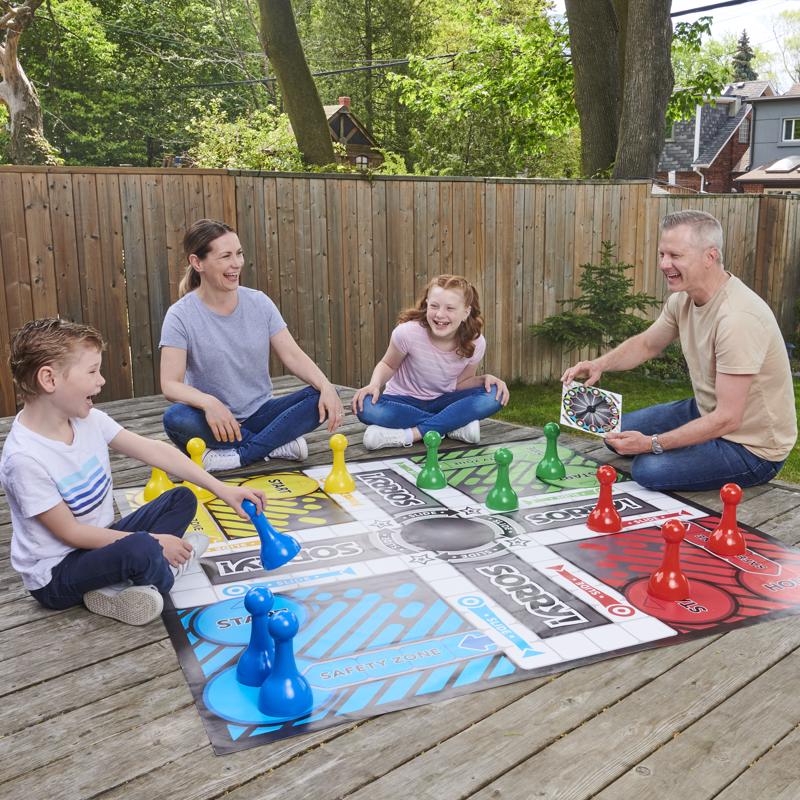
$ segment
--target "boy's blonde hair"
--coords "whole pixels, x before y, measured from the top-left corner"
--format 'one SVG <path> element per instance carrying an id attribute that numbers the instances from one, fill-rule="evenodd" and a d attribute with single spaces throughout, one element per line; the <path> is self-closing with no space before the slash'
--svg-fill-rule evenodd
<path id="1" fill-rule="evenodd" d="M 81 345 L 95 347 L 101 352 L 105 347 L 105 343 L 100 333 L 91 326 L 55 318 L 44 318 L 29 322 L 13 334 L 11 341 L 10 364 L 13 380 L 23 401 L 36 397 L 40 392 L 37 376 L 42 367 L 53 365 L 63 366 L 68 363 L 76 348 Z"/>

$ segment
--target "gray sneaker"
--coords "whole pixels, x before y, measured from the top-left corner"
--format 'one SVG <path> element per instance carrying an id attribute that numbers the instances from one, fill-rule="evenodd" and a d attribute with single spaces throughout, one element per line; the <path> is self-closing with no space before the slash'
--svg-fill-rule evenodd
<path id="1" fill-rule="evenodd" d="M 225 448 L 227 449 L 208 449 L 203 453 L 202 462 L 204 468 L 208 473 L 235 469 L 241 467 L 241 462 L 238 450 Z"/>
<path id="2" fill-rule="evenodd" d="M 447 433 L 448 438 L 471 444 L 478 444 L 480 441 L 480 423 L 477 419 L 467 424 Z"/>
<path id="3" fill-rule="evenodd" d="M 305 460 L 308 456 L 308 446 L 305 438 L 302 436 L 274 449 L 269 455 L 269 459 L 281 459 L 299 461 Z"/>
<path id="4" fill-rule="evenodd" d="M 89 611 L 96 614 L 114 619 L 130 625 L 145 625 L 159 617 L 163 609 L 163 597 L 154 586 L 131 586 L 121 589 L 117 585 L 87 592 L 83 597 L 84 604 Z"/>

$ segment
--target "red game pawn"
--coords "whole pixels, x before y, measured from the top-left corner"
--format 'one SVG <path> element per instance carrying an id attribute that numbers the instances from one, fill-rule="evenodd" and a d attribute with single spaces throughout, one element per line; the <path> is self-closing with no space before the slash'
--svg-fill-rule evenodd
<path id="1" fill-rule="evenodd" d="M 708 543 L 708 549 L 715 554 L 726 557 L 742 555 L 746 552 L 746 540 L 744 534 L 738 527 L 736 513 L 736 508 L 742 497 L 742 490 L 740 486 L 734 483 L 729 483 L 724 485 L 720 491 L 720 497 L 724 505 L 723 513 L 718 527 L 711 533 Z"/>
<path id="2" fill-rule="evenodd" d="M 612 486 L 617 476 L 616 470 L 610 464 L 599 467 L 596 474 L 601 486 L 596 506 L 590 513 L 587 520 L 587 527 L 593 531 L 603 533 L 611 533 L 620 532 L 622 525 L 621 518 L 613 503 Z"/>
<path id="3" fill-rule="evenodd" d="M 682 572 L 680 566 L 680 545 L 686 533 L 686 526 L 679 520 L 673 519 L 664 523 L 661 530 L 662 535 L 666 543 L 663 559 L 660 569 L 653 573 L 648 583 L 647 592 L 652 596 L 659 599 L 669 601 L 680 601 L 689 598 L 689 582 Z"/>

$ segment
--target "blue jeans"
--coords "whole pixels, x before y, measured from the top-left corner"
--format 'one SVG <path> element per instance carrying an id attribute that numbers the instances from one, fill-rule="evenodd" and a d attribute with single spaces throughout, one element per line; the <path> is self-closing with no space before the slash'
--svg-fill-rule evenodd
<path id="1" fill-rule="evenodd" d="M 635 455 L 632 465 L 632 477 L 637 483 L 650 489 L 668 491 L 674 490 L 697 491 L 716 489 L 731 481 L 744 488 L 767 482 L 777 474 L 784 463 L 762 459 L 740 444 L 719 438 L 699 444 L 667 451 L 659 455 L 648 453 Z M 623 413 L 620 429 L 637 431 L 648 436 L 673 430 L 701 416 L 695 400 L 691 398 Z"/>
<path id="2" fill-rule="evenodd" d="M 363 411 L 358 412 L 359 420 L 368 425 L 377 425 L 389 428 L 410 428 L 417 427 L 423 436 L 428 430 L 435 430 L 443 436 L 448 432 L 474 421 L 486 418 L 498 412 L 503 407 L 497 399 L 497 386 L 492 386 L 489 393 L 481 386 L 468 389 L 446 393 L 434 399 L 422 400 L 406 396 L 382 394 L 377 402 L 373 404 L 371 396 L 364 397 Z"/>
<path id="3" fill-rule="evenodd" d="M 51 581 L 45 586 L 30 593 L 42 605 L 51 609 L 64 609 L 81 603 L 83 595 L 87 592 L 129 580 L 136 585 L 153 585 L 162 593 L 168 592 L 175 581 L 160 544 L 149 534 L 166 533 L 181 537 L 195 515 L 197 503 L 195 496 L 187 487 L 175 487 L 108 527 L 115 530 L 133 532 L 129 535 L 98 549 L 78 549 L 71 552 L 53 568 Z"/>
<path id="4" fill-rule="evenodd" d="M 237 449 L 243 466 L 262 460 L 278 447 L 319 427 L 319 392 L 310 386 L 293 393 L 268 400 L 240 425 L 242 440 L 230 443 L 217 441 L 207 422 L 203 411 L 185 404 L 173 404 L 164 413 L 163 424 L 168 437 L 184 452 L 188 441 L 196 436 L 203 439 L 207 447 L 213 449 Z"/>

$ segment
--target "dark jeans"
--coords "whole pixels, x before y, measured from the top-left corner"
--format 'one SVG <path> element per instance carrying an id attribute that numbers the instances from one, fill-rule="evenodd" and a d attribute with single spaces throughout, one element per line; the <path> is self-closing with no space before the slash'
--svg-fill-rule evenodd
<path id="1" fill-rule="evenodd" d="M 195 515 L 197 504 L 194 494 L 186 487 L 175 487 L 108 527 L 115 530 L 135 532 L 108 545 L 96 549 L 71 551 L 53 570 L 51 580 L 46 586 L 31 592 L 32 596 L 45 607 L 53 609 L 64 609 L 81 603 L 83 595 L 87 592 L 129 580 L 136 585 L 153 585 L 162 593 L 168 592 L 175 581 L 160 544 L 149 534 L 166 533 L 181 537 Z"/>
<path id="2" fill-rule="evenodd" d="M 695 445 L 667 451 L 659 455 L 648 453 L 636 455 L 632 460 L 632 478 L 641 485 L 651 489 L 667 491 L 675 490 L 696 491 L 716 489 L 731 481 L 744 488 L 767 482 L 777 474 L 784 462 L 772 462 L 758 457 L 742 445 L 719 438 Z M 620 429 L 637 431 L 648 436 L 667 432 L 701 417 L 695 399 L 691 398 L 623 413 Z"/>
<path id="3" fill-rule="evenodd" d="M 468 424 L 473 421 L 484 419 L 498 412 L 503 407 L 497 399 L 497 386 L 492 386 L 489 393 L 481 386 L 468 389 L 446 393 L 434 399 L 424 400 L 406 396 L 384 394 L 380 396 L 377 403 L 373 403 L 370 395 L 364 398 L 363 409 L 358 414 L 359 420 L 365 424 L 397 429 L 417 427 L 423 436 L 428 430 L 435 430 L 443 436 L 448 432 Z"/>
<path id="4" fill-rule="evenodd" d="M 203 411 L 185 404 L 174 404 L 167 409 L 163 418 L 164 428 L 169 438 L 185 453 L 187 441 L 195 437 L 201 438 L 209 449 L 237 449 L 243 466 L 262 460 L 278 447 L 319 427 L 319 392 L 310 386 L 293 393 L 268 400 L 240 425 L 242 441 L 229 443 L 217 441 L 208 425 Z"/>

